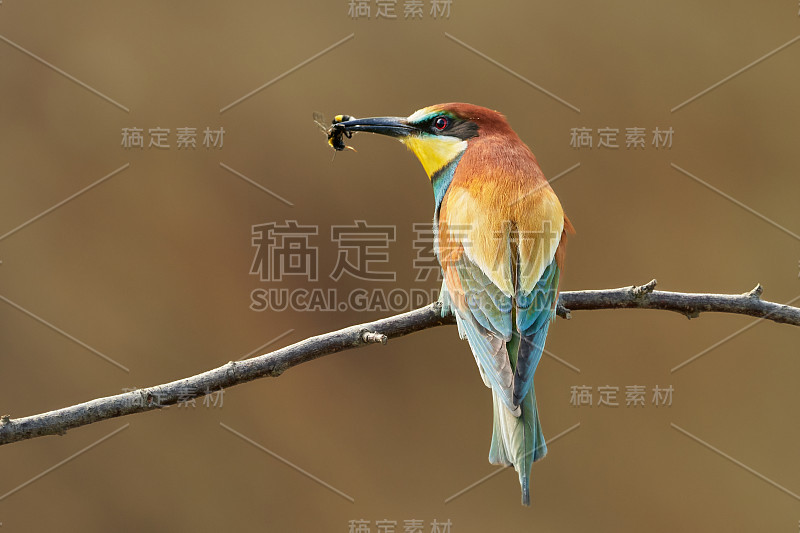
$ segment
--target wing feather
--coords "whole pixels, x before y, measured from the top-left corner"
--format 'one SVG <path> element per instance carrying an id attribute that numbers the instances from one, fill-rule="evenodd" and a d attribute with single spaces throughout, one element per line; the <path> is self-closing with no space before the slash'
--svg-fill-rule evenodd
<path id="1" fill-rule="evenodd" d="M 541 188 L 499 213 L 486 208 L 466 189 L 451 189 L 446 196 L 440 213 L 437 251 L 443 270 L 450 303 L 457 314 L 460 331 L 469 342 L 485 383 L 492 388 L 505 406 L 516 415 L 533 382 L 533 376 L 542 354 L 550 321 L 553 316 L 558 283 L 559 269 L 554 259 L 565 223 L 561 206 L 551 189 Z M 519 335 L 519 350 L 509 356 L 507 344 L 515 333 Z"/>

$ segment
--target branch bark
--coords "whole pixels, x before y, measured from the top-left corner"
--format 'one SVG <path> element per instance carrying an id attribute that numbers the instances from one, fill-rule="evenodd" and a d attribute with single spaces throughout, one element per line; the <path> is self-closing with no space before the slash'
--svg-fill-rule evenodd
<path id="1" fill-rule="evenodd" d="M 7 415 L 0 416 L 0 445 L 47 435 L 63 435 L 70 429 L 109 419 L 161 408 L 264 377 L 277 377 L 290 368 L 323 356 L 371 344 L 386 344 L 387 340 L 430 328 L 455 323 L 454 316 L 440 317 L 440 304 L 436 303 L 412 311 L 376 321 L 348 327 L 340 330 L 309 338 L 276 351 L 239 362 L 230 362 L 222 366 L 193 376 L 163 384 L 90 401 L 40 414 L 14 419 Z M 758 285 L 748 293 L 736 295 L 655 291 L 656 279 L 644 285 L 614 289 L 561 292 L 556 310 L 559 316 L 569 319 L 572 311 L 629 308 L 669 310 L 694 318 L 703 312 L 718 312 L 742 314 L 800 327 L 800 308 L 761 300 L 762 287 Z"/>

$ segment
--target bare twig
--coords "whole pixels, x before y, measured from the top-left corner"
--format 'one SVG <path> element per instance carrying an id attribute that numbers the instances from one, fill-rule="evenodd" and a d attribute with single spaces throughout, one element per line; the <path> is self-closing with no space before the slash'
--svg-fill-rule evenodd
<path id="1" fill-rule="evenodd" d="M 233 362 L 197 375 L 164 384 L 106 397 L 40 414 L 14 419 L 7 415 L 0 416 L 0 445 L 46 435 L 63 435 L 69 429 L 116 417 L 157 409 L 189 400 L 262 377 L 277 377 L 289 368 L 323 356 L 358 347 L 379 343 L 418 331 L 455 322 L 453 316 L 441 317 L 441 304 L 435 303 L 419 309 L 373 322 L 349 327 L 307 339 L 267 354 L 238 362 Z M 777 322 L 800 326 L 800 308 L 760 300 L 762 290 L 760 284 L 748 293 L 733 295 L 667 292 L 654 290 L 656 284 L 654 280 L 644 285 L 616 289 L 567 292 L 560 293 L 557 311 L 560 316 L 570 318 L 570 311 L 627 308 L 670 310 L 695 318 L 702 312 L 722 312 L 749 315 Z"/>
<path id="2" fill-rule="evenodd" d="M 696 293 L 681 293 L 654 290 L 657 282 L 653 280 L 644 285 L 605 290 L 591 290 L 560 293 L 558 314 L 564 318 L 569 318 L 570 311 L 608 309 L 632 308 L 666 310 L 677 312 L 691 318 L 697 318 L 701 312 L 719 312 L 741 314 L 767 319 L 776 322 L 800 326 L 800 309 L 786 305 L 760 300 L 763 289 L 759 284 L 749 292 L 737 295 Z"/>

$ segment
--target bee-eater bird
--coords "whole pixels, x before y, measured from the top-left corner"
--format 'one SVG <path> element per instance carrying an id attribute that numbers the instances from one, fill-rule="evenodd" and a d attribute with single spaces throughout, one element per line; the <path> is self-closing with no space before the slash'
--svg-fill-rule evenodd
<path id="1" fill-rule="evenodd" d="M 494 425 L 488 461 L 494 464 L 513 465 L 519 476 L 523 504 L 530 505 L 529 480 L 532 463 L 545 455 L 547 450 L 539 419 L 533 381 L 551 321 L 555 316 L 559 278 L 564 263 L 566 234 L 574 230 L 533 155 L 499 112 L 466 103 L 450 103 L 425 107 L 406 118 L 390 117 L 355 119 L 349 116 L 337 116 L 328 136 L 342 143 L 342 134 L 349 136 L 354 132 L 370 132 L 396 137 L 418 157 L 432 184 L 435 202 L 434 219 L 435 250 L 444 275 L 440 298 L 444 314 L 454 311 L 461 337 L 467 339 L 486 387 L 491 388 L 494 405 Z"/>

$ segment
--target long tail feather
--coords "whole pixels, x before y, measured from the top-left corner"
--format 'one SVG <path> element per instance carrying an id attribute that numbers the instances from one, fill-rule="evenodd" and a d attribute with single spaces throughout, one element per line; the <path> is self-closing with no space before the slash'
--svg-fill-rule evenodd
<path id="1" fill-rule="evenodd" d="M 522 503 L 530 506 L 530 497 L 529 482 L 532 463 L 544 457 L 548 452 L 539 419 L 534 390 L 532 386 L 521 405 L 522 414 L 516 418 L 493 391 L 494 411 L 494 419 L 492 440 L 489 455 L 489 461 L 494 464 L 505 465 L 513 465 L 518 474 L 522 493 Z"/>
<path id="2" fill-rule="evenodd" d="M 494 417 L 492 438 L 489 456 L 489 461 L 494 464 L 513 465 L 518 474 L 521 488 L 523 505 L 530 505 L 530 475 L 532 463 L 544 457 L 548 453 L 539 418 L 533 383 L 519 405 L 521 413 L 517 416 L 507 408 L 500 396 L 493 390 Z M 516 365 L 517 357 L 520 347 L 519 337 L 516 333 L 506 345 L 512 365 Z"/>

